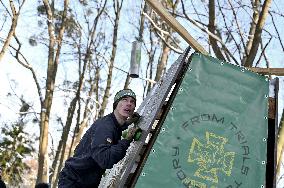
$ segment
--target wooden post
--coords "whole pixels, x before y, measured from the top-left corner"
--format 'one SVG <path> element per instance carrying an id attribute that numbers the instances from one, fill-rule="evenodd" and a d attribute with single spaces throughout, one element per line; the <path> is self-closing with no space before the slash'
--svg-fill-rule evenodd
<path id="1" fill-rule="evenodd" d="M 257 73 L 267 75 L 273 75 L 284 76 L 284 68 L 265 68 L 253 67 L 249 67 L 251 68 L 247 68 L 250 70 Z"/>
<path id="2" fill-rule="evenodd" d="M 170 14 L 168 12 L 157 0 L 146 0 L 146 1 L 165 22 L 177 32 L 178 32 L 185 41 L 195 50 L 203 54 L 208 55 L 209 55 L 207 51 L 194 39 L 180 23 Z"/>

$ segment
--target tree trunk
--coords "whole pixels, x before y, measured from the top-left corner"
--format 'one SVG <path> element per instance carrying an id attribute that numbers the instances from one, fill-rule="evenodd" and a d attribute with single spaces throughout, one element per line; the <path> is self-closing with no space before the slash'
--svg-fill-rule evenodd
<path id="1" fill-rule="evenodd" d="M 60 28 L 58 37 L 55 36 L 54 23 L 51 21 L 47 22 L 48 26 L 49 41 L 48 62 L 46 88 L 45 98 L 43 103 L 41 107 L 40 132 L 40 137 L 38 163 L 38 170 L 37 179 L 36 183 L 43 182 L 49 182 L 48 169 L 48 138 L 49 121 L 51 106 L 52 106 L 53 96 L 57 71 L 63 38 L 63 36 L 65 29 L 65 21 L 67 13 L 68 6 L 69 4 L 69 0 L 64 0 L 64 9 L 62 17 L 61 28 Z M 53 10 L 52 10 L 48 0 L 43 0 L 44 6 L 46 10 L 47 18 L 49 20 L 53 20 L 54 16 L 53 15 Z M 56 42 L 57 44 L 57 48 L 55 51 Z"/>
<path id="2" fill-rule="evenodd" d="M 215 0 L 209 0 L 209 21 L 208 28 L 210 32 L 216 35 L 217 35 L 215 21 Z M 222 53 L 221 50 L 221 49 L 218 45 L 217 40 L 210 35 L 207 36 L 209 36 L 209 40 L 212 48 L 217 58 L 221 60 L 225 60 L 225 58 Z"/>
<path id="3" fill-rule="evenodd" d="M 153 75 L 153 67 L 154 59 L 156 51 L 156 50 L 151 49 L 149 56 L 149 60 L 148 64 L 149 70 L 149 77 L 148 75 L 149 79 L 153 80 L 152 79 Z M 146 92 L 144 96 L 145 98 L 151 90 L 154 84 L 152 82 L 148 82 L 148 86 L 146 90 Z"/>
<path id="4" fill-rule="evenodd" d="M 90 102 L 95 103 L 96 107 L 95 112 L 95 119 L 97 118 L 99 109 L 100 109 L 100 105 L 98 101 L 98 97 L 99 93 L 98 89 L 99 87 L 100 73 L 99 75 L 100 69 L 98 65 L 97 65 L 95 69 L 95 78 L 92 78 L 90 82 L 91 87 L 88 93 L 88 97 L 86 101 L 83 117 L 83 121 L 82 119 L 81 123 L 77 123 L 74 131 L 74 135 L 73 136 L 71 145 L 68 156 L 69 157 L 73 156 L 74 151 L 76 147 L 79 143 L 83 134 L 84 130 L 84 129 L 88 127 L 89 114 L 91 113 L 89 107 L 89 105 L 92 103 Z M 97 101 L 91 101 L 91 97 L 95 92 L 96 100 Z"/>
<path id="5" fill-rule="evenodd" d="M 121 0 L 121 2 L 118 1 L 120 0 L 115 0 L 113 3 L 113 5 L 115 13 L 115 18 L 113 34 L 112 46 L 112 50 L 109 67 L 108 67 L 109 69 L 107 78 L 107 82 L 103 99 L 99 113 L 99 117 L 102 117 L 104 114 L 108 100 L 111 86 L 112 80 L 112 75 L 114 63 L 115 55 L 116 57 L 117 43 L 117 39 L 119 23 L 120 18 L 120 14 L 123 2 L 123 0 Z"/>
<path id="6" fill-rule="evenodd" d="M 55 185 L 54 184 L 54 177 L 56 177 L 58 170 L 58 163 L 62 149 L 62 144 L 63 146 L 62 140 L 60 140 L 56 151 L 54 160 L 53 161 L 51 169 L 53 171 L 50 173 L 49 180 L 50 185 Z M 51 186 L 53 187 L 55 186 Z"/>
<path id="7" fill-rule="evenodd" d="M 254 39 L 254 35 L 256 30 L 256 25 L 259 19 L 259 11 L 260 1 L 258 0 L 254 0 L 253 5 L 253 16 L 250 26 L 251 24 L 249 33 L 248 38 L 248 40 L 246 45 L 246 49 L 244 49 L 245 53 L 244 51 L 244 56 L 242 62 L 243 65 L 245 61 L 246 63 L 247 57 L 251 49 L 253 40 Z"/>
<path id="8" fill-rule="evenodd" d="M 149 41 L 150 39 L 150 50 L 147 51 L 148 59 L 147 67 L 146 72 L 147 77 L 152 80 L 153 76 L 153 65 L 156 52 L 157 46 L 156 48 L 154 43 L 155 43 L 153 39 L 153 27 L 151 27 L 150 30 Z M 144 90 L 143 97 L 146 97 L 147 95 L 150 91 L 153 86 L 153 83 L 149 82 L 145 85 Z"/>
<path id="9" fill-rule="evenodd" d="M 130 75 L 128 73 L 125 81 L 124 88 L 124 89 L 128 89 L 128 86 L 130 82 Z"/>
<path id="10" fill-rule="evenodd" d="M 59 157 L 60 155 L 58 167 L 54 174 L 55 179 L 53 183 L 53 187 L 56 187 L 58 181 L 58 177 L 59 173 L 61 170 L 63 165 L 63 161 L 64 161 L 66 157 L 65 152 L 66 154 L 66 147 L 69 133 L 72 122 L 73 117 L 76 107 L 76 105 L 78 101 L 78 95 L 76 95 L 76 96 L 72 101 L 68 110 L 68 113 L 65 126 L 64 126 L 61 138 L 62 148 L 58 148 L 59 151 L 61 151 Z"/>
<path id="11" fill-rule="evenodd" d="M 254 60 L 258 51 L 258 48 L 261 40 L 261 36 L 265 21 L 267 17 L 268 13 L 268 11 L 270 7 L 272 0 L 265 0 L 264 4 L 263 5 L 262 9 L 258 22 L 256 26 L 255 33 L 253 40 L 251 47 L 252 45 L 252 47 L 244 64 L 245 67 L 252 67 L 253 63 Z"/>
<path id="12" fill-rule="evenodd" d="M 7 36 L 3 46 L 0 52 L 0 63 L 2 59 L 11 42 L 12 38 L 15 34 L 15 32 L 17 25 L 18 20 L 20 13 L 20 11 L 25 2 L 25 0 L 23 0 L 21 4 L 19 5 L 18 12 L 16 12 L 16 9 L 14 5 L 13 1 L 8 1 L 10 2 L 10 6 L 12 13 L 13 17 L 12 18 L 12 23 Z"/>
<path id="13" fill-rule="evenodd" d="M 163 72 L 167 64 L 168 56 L 171 49 L 165 44 L 163 44 L 163 48 L 161 56 L 160 61 L 157 66 L 156 76 L 155 77 L 155 81 L 159 81 L 161 78 L 163 74 Z"/>

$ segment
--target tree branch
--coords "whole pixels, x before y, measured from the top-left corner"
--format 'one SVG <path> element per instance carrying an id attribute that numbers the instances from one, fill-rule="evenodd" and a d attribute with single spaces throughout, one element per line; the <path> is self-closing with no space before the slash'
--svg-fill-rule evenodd
<path id="1" fill-rule="evenodd" d="M 260 17 L 256 26 L 256 28 L 253 40 L 252 45 L 251 51 L 250 51 L 248 56 L 244 64 L 244 66 L 248 67 L 252 67 L 254 59 L 255 59 L 258 49 L 261 38 L 262 30 L 264 26 L 265 21 L 267 17 L 268 11 L 270 7 L 271 3 L 271 0 L 265 0 L 264 5 L 263 3 L 263 8 L 261 12 Z"/>

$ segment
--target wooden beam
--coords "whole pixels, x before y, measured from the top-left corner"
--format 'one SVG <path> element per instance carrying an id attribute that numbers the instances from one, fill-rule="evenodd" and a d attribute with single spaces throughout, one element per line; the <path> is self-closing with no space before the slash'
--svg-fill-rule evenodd
<path id="1" fill-rule="evenodd" d="M 209 55 L 207 51 L 194 39 L 180 23 L 161 5 L 159 1 L 155 0 L 145 0 L 155 11 L 165 22 L 177 32 L 178 32 L 181 37 L 195 50 L 203 54 L 208 55 Z"/>
<path id="2" fill-rule="evenodd" d="M 253 67 L 249 67 L 251 68 L 247 68 L 250 70 L 257 73 L 267 75 L 271 75 L 284 76 L 284 68 L 263 68 Z"/>

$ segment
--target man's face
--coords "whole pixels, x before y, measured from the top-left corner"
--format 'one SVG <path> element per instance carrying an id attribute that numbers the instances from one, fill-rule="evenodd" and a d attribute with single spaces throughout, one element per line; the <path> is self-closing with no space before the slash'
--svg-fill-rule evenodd
<path id="1" fill-rule="evenodd" d="M 124 97 L 119 101 L 117 105 L 116 110 L 123 119 L 127 119 L 129 117 L 134 113 L 135 107 L 135 99 L 131 98 L 133 97 L 126 97 L 128 96 Z"/>

